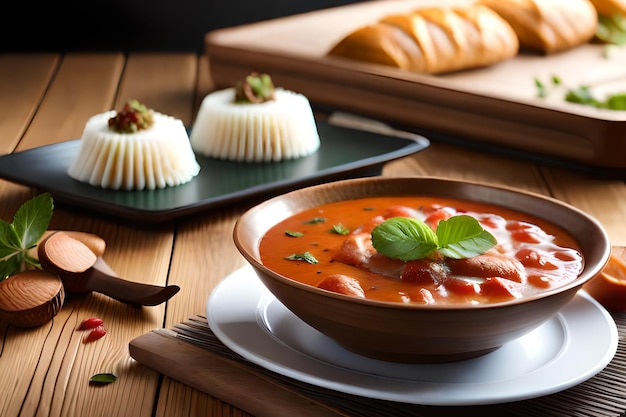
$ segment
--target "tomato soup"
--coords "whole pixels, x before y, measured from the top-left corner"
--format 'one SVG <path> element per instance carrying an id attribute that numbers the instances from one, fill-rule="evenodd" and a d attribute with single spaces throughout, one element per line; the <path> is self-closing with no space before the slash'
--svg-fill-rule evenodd
<path id="1" fill-rule="evenodd" d="M 453 199 L 408 196 L 404 197 L 395 196 L 357 199 L 322 205 L 299 213 L 277 224 L 266 233 L 260 243 L 261 260 L 264 265 L 282 275 L 306 284 L 345 294 L 369 299 L 394 302 L 432 304 L 481 304 L 498 302 L 523 297 L 563 285 L 576 279 L 582 270 L 583 260 L 575 240 L 565 231 L 536 217 L 497 206 Z M 423 221 L 435 230 L 440 220 L 461 214 L 474 217 L 482 227 L 496 238 L 497 244 L 485 253 L 465 259 L 455 259 L 431 256 L 413 261 L 403 261 L 389 258 L 377 252 L 372 245 L 371 230 L 387 219 L 395 217 L 412 217 Z"/>

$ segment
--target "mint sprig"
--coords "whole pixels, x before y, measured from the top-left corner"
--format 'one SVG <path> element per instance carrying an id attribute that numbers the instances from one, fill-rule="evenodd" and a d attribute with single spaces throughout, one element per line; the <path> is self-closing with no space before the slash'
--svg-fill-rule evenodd
<path id="1" fill-rule="evenodd" d="M 43 193 L 25 202 L 18 210 L 14 216 L 12 224 L 0 219 L 0 282 L 10 276 L 30 268 L 41 269 L 39 261 L 27 253 L 35 246 L 47 229 L 53 213 L 53 200 L 49 193 Z"/>
<path id="2" fill-rule="evenodd" d="M 470 258 L 481 254 L 494 247 L 497 243 L 495 237 L 485 230 L 474 217 L 467 215 L 457 215 L 445 220 L 440 221 L 436 231 L 419 219 L 404 217 L 395 217 L 387 220 L 373 229 L 372 234 L 372 242 L 375 249 L 380 253 L 390 258 L 409 261 L 430 257 L 437 253 L 442 256 L 457 259 Z"/>

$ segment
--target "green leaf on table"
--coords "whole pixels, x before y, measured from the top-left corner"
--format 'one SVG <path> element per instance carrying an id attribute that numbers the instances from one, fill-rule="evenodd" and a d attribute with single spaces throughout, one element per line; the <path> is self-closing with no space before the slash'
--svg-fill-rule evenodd
<path id="1" fill-rule="evenodd" d="M 495 237 L 485 230 L 476 219 L 468 215 L 458 215 L 445 220 L 440 221 L 436 231 L 419 219 L 404 217 L 395 217 L 387 220 L 373 229 L 372 234 L 372 244 L 378 252 L 388 257 L 405 261 L 417 260 L 432 256 L 436 253 L 442 256 L 458 259 L 468 258 L 482 254 L 497 244 Z"/>
<path id="2" fill-rule="evenodd" d="M 20 249 L 19 240 L 13 227 L 8 223 L 0 219 L 0 281 L 20 270 L 21 260 L 20 255 L 19 257 Z"/>
<path id="3" fill-rule="evenodd" d="M 52 216 L 54 206 L 52 198 L 49 193 L 43 193 L 25 202 L 18 210 L 14 216 L 12 223 L 0 220 L 0 281 L 29 267 L 40 268 L 38 260 L 27 253 L 35 246 L 47 229 Z"/>
<path id="4" fill-rule="evenodd" d="M 92 376 L 89 380 L 89 384 L 92 385 L 106 385 L 114 382 L 117 380 L 117 376 L 111 373 L 100 373 Z"/>

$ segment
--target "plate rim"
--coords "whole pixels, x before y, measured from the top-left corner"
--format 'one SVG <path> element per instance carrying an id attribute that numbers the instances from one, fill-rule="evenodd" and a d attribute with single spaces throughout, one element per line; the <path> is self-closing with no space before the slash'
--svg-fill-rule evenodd
<path id="1" fill-rule="evenodd" d="M 225 277 L 215 288 L 209 296 L 205 306 L 208 325 L 219 340 L 230 349 L 251 362 L 273 372 L 324 388 L 344 393 L 375 399 L 420 405 L 449 406 L 487 405 L 535 398 L 565 390 L 581 383 L 602 371 L 613 358 L 617 350 L 619 337 L 616 323 L 608 311 L 584 291 L 580 291 L 568 305 L 573 306 L 575 302 L 584 302 L 598 314 L 595 320 L 603 319 L 603 343 L 599 337 L 589 338 L 604 348 L 593 352 L 584 349 L 584 355 L 595 354 L 593 366 L 578 370 L 576 375 L 567 378 L 552 386 L 528 386 L 525 390 L 515 389 L 505 395 L 501 393 L 493 394 L 489 387 L 519 384 L 520 379 L 551 371 L 565 360 L 583 350 L 571 350 L 572 346 L 577 347 L 575 340 L 571 340 L 570 327 L 583 326 L 568 316 L 572 314 L 566 307 L 550 320 L 559 320 L 564 332 L 566 340 L 557 355 L 546 363 L 528 373 L 508 380 L 488 381 L 484 383 L 468 382 L 459 383 L 410 381 L 406 383 L 424 391 L 421 395 L 414 391 L 401 393 L 386 391 L 386 381 L 395 381 L 394 378 L 361 373 L 357 370 L 340 368 L 333 364 L 312 357 L 291 347 L 279 346 L 282 342 L 259 323 L 261 313 L 258 308 L 268 302 L 260 303 L 264 298 L 279 302 L 265 287 L 248 264 Z M 217 300 L 223 292 L 230 290 L 231 286 L 240 290 L 244 284 L 255 303 L 230 303 L 239 318 L 244 317 L 249 321 L 244 322 L 251 330 L 255 330 L 253 347 L 259 343 L 281 349 L 279 356 L 266 360 L 260 357 L 264 352 L 259 353 L 235 340 L 220 326 L 215 317 Z M 373 384 L 380 384 L 363 390 L 358 385 L 337 381 L 346 375 L 359 376 L 359 382 L 369 378 Z M 331 368 L 338 376 L 335 381 L 312 375 L 310 369 L 320 367 L 326 373 Z M 458 395 L 455 397 L 449 395 L 452 390 L 454 394 L 463 393 L 468 386 L 472 387 L 472 392 L 482 392 L 477 396 Z M 298 363 L 299 369 L 283 365 L 289 362 Z M 263 335 L 263 340 L 257 340 L 257 335 Z M 248 332 L 245 338 L 249 338 L 252 333 Z M 593 325 L 595 330 L 602 326 Z M 294 354 L 284 355 L 290 351 Z"/>

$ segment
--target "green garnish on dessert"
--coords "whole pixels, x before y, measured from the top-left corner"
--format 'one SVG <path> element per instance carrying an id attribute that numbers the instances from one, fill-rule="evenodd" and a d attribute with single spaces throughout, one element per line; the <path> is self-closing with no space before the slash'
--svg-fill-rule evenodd
<path id="1" fill-rule="evenodd" d="M 135 133 L 142 130 L 147 130 L 154 124 L 153 111 L 137 100 L 129 100 L 117 114 L 108 120 L 108 125 L 111 130 L 118 133 Z"/>
<path id="2" fill-rule="evenodd" d="M 252 73 L 243 80 L 237 83 L 236 88 L 235 102 L 240 103 L 261 103 L 274 100 L 275 96 L 275 87 L 270 76 L 267 74 L 262 74 Z"/>

